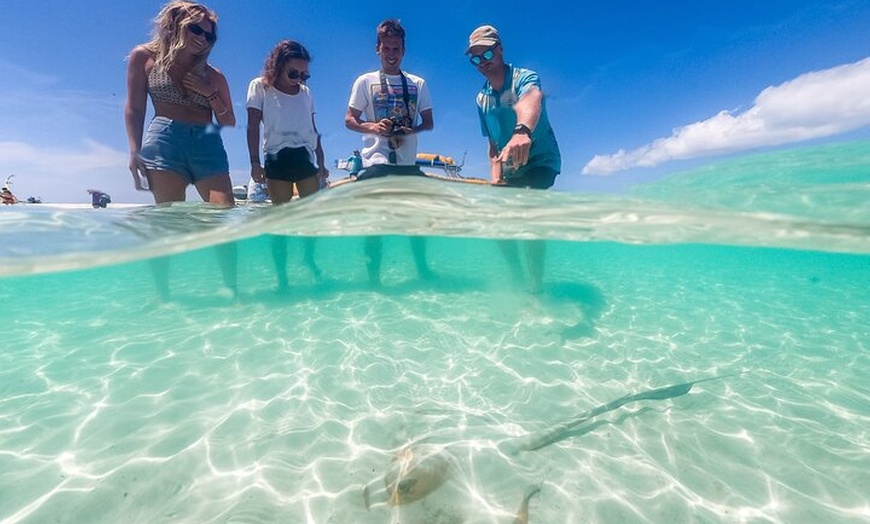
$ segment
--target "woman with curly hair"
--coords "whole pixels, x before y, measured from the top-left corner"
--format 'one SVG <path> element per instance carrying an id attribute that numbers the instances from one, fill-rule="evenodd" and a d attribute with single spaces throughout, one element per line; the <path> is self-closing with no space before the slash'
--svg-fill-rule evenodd
<path id="1" fill-rule="evenodd" d="M 235 120 L 227 81 L 222 73 L 206 61 L 217 39 L 217 15 L 204 5 L 186 1 L 175 1 L 166 5 L 157 16 L 152 40 L 133 49 L 128 59 L 125 119 L 131 157 L 129 166 L 137 189 L 150 189 L 156 202 L 184 201 L 187 185 L 193 184 L 204 201 L 229 206 L 233 204 L 232 188 L 227 157 L 219 132 L 219 126 L 235 126 Z M 143 128 L 148 94 L 152 100 L 155 114 L 143 139 Z M 213 115 L 218 125 L 213 126 Z"/>
<path id="2" fill-rule="evenodd" d="M 217 15 L 203 4 L 178 0 L 166 4 L 156 18 L 152 41 L 133 48 L 128 58 L 125 120 L 130 152 L 129 168 L 137 190 L 151 190 L 156 203 L 185 201 L 187 185 L 194 185 L 203 200 L 220 206 L 232 206 L 234 202 L 227 156 L 219 132 L 221 126 L 234 126 L 236 122 L 227 81 L 222 73 L 208 63 L 208 57 L 217 39 Z M 237 268 L 236 248 L 232 243 L 217 247 L 226 292 L 235 297 Z M 158 292 L 163 300 L 169 299 L 168 260 L 164 258 L 152 261 Z M 155 115 L 143 134 L 148 95 L 153 103 Z"/>
<path id="3" fill-rule="evenodd" d="M 247 141 L 251 163 L 251 178 L 258 183 L 266 182 L 273 204 L 282 204 L 290 201 L 294 195 L 294 183 L 300 199 L 317 192 L 329 174 L 324 161 L 324 155 L 314 117 L 315 111 L 313 98 L 305 82 L 310 78 L 309 67 L 311 57 L 304 45 L 292 40 L 283 40 L 276 45 L 266 59 L 263 74 L 250 82 L 247 95 Z M 274 237 L 273 254 L 278 272 L 279 288 L 287 288 L 286 263 L 286 243 L 284 237 Z M 320 276 L 313 257 L 313 239 L 306 239 L 305 261 L 316 278 Z M 266 163 L 261 164 L 259 151 L 261 147 L 260 132 L 261 125 L 263 129 L 262 146 Z"/>
<path id="4" fill-rule="evenodd" d="M 324 156 L 314 117 L 315 111 L 313 98 L 305 82 L 310 76 L 309 72 L 310 54 L 302 44 L 291 40 L 282 40 L 270 53 L 265 63 L 262 76 L 253 79 L 249 84 L 246 103 L 248 116 L 247 139 L 251 162 L 251 176 L 257 182 L 266 182 L 273 202 L 279 204 L 292 200 L 294 182 L 301 198 L 318 191 L 320 185 L 319 179 L 328 177 L 328 171 L 324 165 Z M 261 124 L 263 129 L 262 147 L 265 154 L 265 164 L 260 163 L 260 130 Z"/>

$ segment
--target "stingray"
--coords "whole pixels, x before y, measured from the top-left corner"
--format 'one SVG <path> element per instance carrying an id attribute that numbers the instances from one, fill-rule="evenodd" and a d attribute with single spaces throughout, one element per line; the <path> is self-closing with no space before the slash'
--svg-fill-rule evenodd
<path id="1" fill-rule="evenodd" d="M 539 493 L 541 489 L 539 485 L 529 486 L 522 501 L 521 505 L 513 522 L 513 524 L 528 524 L 529 518 L 529 502 L 532 497 Z"/>
<path id="2" fill-rule="evenodd" d="M 382 480 L 377 479 L 364 487 L 363 494 L 366 508 L 370 509 L 374 502 L 385 502 L 394 507 L 408 504 L 421 500 L 440 488 L 449 478 L 456 468 L 455 459 L 448 449 L 451 445 L 413 444 L 400 449 L 394 456 Z M 687 394 L 695 384 L 725 377 L 715 377 L 658 388 L 624 396 L 574 417 L 563 423 L 541 431 L 506 441 L 499 446 L 501 452 L 509 455 L 538 450 L 578 434 L 576 430 L 581 425 L 603 414 L 633 402 L 671 399 Z M 513 524 L 528 524 L 528 501 L 540 491 L 540 486 L 532 486 L 527 491 Z"/>

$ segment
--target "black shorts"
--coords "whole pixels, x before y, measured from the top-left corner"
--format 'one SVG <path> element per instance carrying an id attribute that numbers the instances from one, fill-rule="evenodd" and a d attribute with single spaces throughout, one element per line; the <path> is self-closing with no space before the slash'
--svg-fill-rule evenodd
<path id="1" fill-rule="evenodd" d="M 391 175 L 410 176 L 425 176 L 421 169 L 415 165 L 376 164 L 362 170 L 357 176 L 357 180 L 363 180 Z"/>
<path id="2" fill-rule="evenodd" d="M 305 147 L 291 148 L 282 148 L 277 154 L 267 154 L 265 161 L 265 175 L 267 179 L 279 180 L 291 182 L 298 182 L 311 177 L 317 174 L 318 168 L 311 163 L 309 152 Z"/>
<path id="3" fill-rule="evenodd" d="M 504 179 L 508 187 L 522 187 L 534 189 L 548 189 L 554 185 L 555 179 L 559 172 L 548 166 L 538 166 L 519 171 L 519 176 Z"/>

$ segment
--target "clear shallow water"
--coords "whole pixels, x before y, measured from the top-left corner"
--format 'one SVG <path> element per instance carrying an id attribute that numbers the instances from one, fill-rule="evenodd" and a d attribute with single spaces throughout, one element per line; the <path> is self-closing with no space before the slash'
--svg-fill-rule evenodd
<path id="1" fill-rule="evenodd" d="M 121 210 L 64 210 L 35 206 L 0 209 L 0 308 L 5 327 L 0 363 L 0 522 L 99 522 L 512 523 L 527 486 L 541 485 L 530 507 L 530 523 L 633 522 L 864 522 L 870 519 L 870 296 L 869 171 L 859 169 L 866 142 L 746 158 L 679 176 L 619 197 L 502 190 L 421 180 L 389 179 L 349 185 L 283 208 L 216 210 L 197 205 Z M 363 486 L 380 484 L 395 452 L 412 441 L 444 447 L 453 473 L 435 493 L 406 506 L 364 508 Z M 504 444 L 555 425 L 629 393 L 717 376 L 677 398 L 629 404 L 580 426 L 563 440 L 536 451 L 508 454 Z M 493 238 L 548 239 L 544 290 L 534 296 L 514 282 Z M 406 237 L 386 236 L 381 287 L 370 287 L 363 259 L 363 235 L 376 232 L 426 234 L 433 279 L 417 278 Z M 234 241 L 239 262 L 237 301 L 215 291 L 222 282 L 214 244 Z M 288 233 L 290 290 L 277 292 L 270 250 L 273 232 Z M 171 301 L 159 302 L 147 257 L 169 255 Z M 302 261 L 306 242 L 296 235 L 316 235 L 316 260 L 324 279 L 318 283 Z"/>

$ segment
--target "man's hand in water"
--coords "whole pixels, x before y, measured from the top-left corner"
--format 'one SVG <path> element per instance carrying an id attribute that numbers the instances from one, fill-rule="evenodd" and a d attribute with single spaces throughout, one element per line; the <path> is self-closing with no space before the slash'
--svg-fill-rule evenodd
<path id="1" fill-rule="evenodd" d="M 529 159 L 529 154 L 532 142 L 531 138 L 528 134 L 522 133 L 515 133 L 501 151 L 498 160 L 504 164 L 517 168 L 526 164 Z"/>

